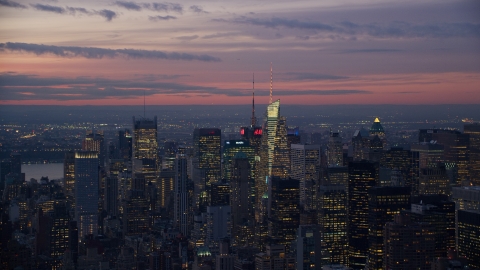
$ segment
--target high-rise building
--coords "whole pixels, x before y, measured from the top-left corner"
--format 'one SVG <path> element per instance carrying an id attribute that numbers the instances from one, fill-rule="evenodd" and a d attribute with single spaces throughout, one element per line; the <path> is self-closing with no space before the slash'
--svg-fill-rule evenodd
<path id="1" fill-rule="evenodd" d="M 295 239 L 296 231 L 300 223 L 299 194 L 299 181 L 292 179 L 282 179 L 274 176 L 269 184 L 268 205 L 268 229 L 269 237 L 278 244 L 285 245 L 287 251 L 289 252 L 291 243 Z"/>
<path id="2" fill-rule="evenodd" d="M 232 211 L 232 229 L 233 245 L 238 246 L 247 244 L 252 241 L 254 224 L 254 201 L 252 201 L 252 184 L 250 172 L 252 168 L 246 154 L 239 152 L 234 156 L 231 166 L 231 178 L 230 182 L 231 190 L 230 203 Z"/>
<path id="3" fill-rule="evenodd" d="M 221 130 L 216 128 L 198 128 L 194 130 L 193 140 L 194 142 L 194 157 L 198 159 L 198 167 L 202 172 L 203 176 L 201 185 L 204 186 L 201 196 L 207 198 L 207 205 L 210 201 L 211 189 L 211 184 L 216 182 L 221 179 Z"/>
<path id="4" fill-rule="evenodd" d="M 303 270 L 318 270 L 322 269 L 321 260 L 321 238 L 319 229 L 317 225 L 300 225 L 297 231 L 296 244 L 296 269 Z"/>
<path id="5" fill-rule="evenodd" d="M 348 253 L 347 216 L 347 194 L 346 185 L 320 185 L 318 193 L 318 221 L 321 238 L 321 265 L 338 264 L 346 265 L 348 261 Z"/>
<path id="6" fill-rule="evenodd" d="M 185 153 L 181 152 L 176 155 L 175 166 L 175 174 L 174 197 L 174 219 L 175 225 L 184 236 L 189 236 L 192 228 L 191 222 L 193 217 L 192 216 L 190 207 L 191 207 L 190 191 L 191 189 L 187 172 L 187 158 Z"/>
<path id="7" fill-rule="evenodd" d="M 395 215 L 400 214 L 400 210 L 405 210 L 410 208 L 410 187 L 392 187 L 373 187 L 368 190 L 368 226 L 369 230 L 368 239 L 368 256 L 366 269 L 383 269 L 384 245 L 383 231 L 387 222 L 392 222 Z"/>
<path id="8" fill-rule="evenodd" d="M 365 267 L 368 249 L 368 233 L 369 229 L 368 224 L 368 193 L 369 189 L 377 185 L 379 177 L 379 167 L 378 163 L 366 161 L 355 161 L 348 164 L 349 173 L 348 194 L 348 223 L 349 245 L 349 267 L 356 269 L 362 269 Z"/>
<path id="9" fill-rule="evenodd" d="M 150 227 L 149 202 L 146 195 L 144 190 L 134 190 L 128 190 L 127 196 L 123 202 L 123 231 L 124 235 L 131 235 L 144 233 L 148 232 Z"/>
<path id="10" fill-rule="evenodd" d="M 412 194 L 419 194 L 419 182 L 421 169 L 426 168 L 433 168 L 437 167 L 439 163 L 444 163 L 444 146 L 438 144 L 432 143 L 422 143 L 420 144 L 415 144 L 411 145 L 412 162 L 411 169 L 413 170 L 411 188 L 412 186 Z"/>
<path id="11" fill-rule="evenodd" d="M 457 248 L 459 256 L 467 258 L 469 265 L 472 269 L 480 269 L 480 211 L 458 210 L 458 225 L 457 234 L 458 244 Z"/>
<path id="12" fill-rule="evenodd" d="M 267 105 L 267 114 L 265 126 L 263 132 L 260 151 L 259 162 L 257 166 L 257 170 L 255 182 L 256 194 L 256 218 L 258 222 L 263 222 L 266 213 L 261 210 L 266 208 L 262 206 L 262 199 L 267 193 L 268 179 L 276 176 L 284 179 L 288 177 L 290 165 L 288 142 L 287 141 L 287 130 L 285 118 L 280 116 L 280 99 Z"/>
<path id="13" fill-rule="evenodd" d="M 444 164 L 438 164 L 438 166 L 436 167 L 421 168 L 419 177 L 418 186 L 418 194 L 422 195 L 426 195 L 433 194 L 431 195 L 439 194 L 450 195 L 451 192 L 450 187 L 450 181 Z"/>
<path id="14" fill-rule="evenodd" d="M 119 149 L 120 158 L 126 161 L 128 161 L 132 159 L 132 135 L 129 129 L 124 129 L 126 130 L 122 130 L 118 131 L 119 145 L 118 147 Z"/>
<path id="15" fill-rule="evenodd" d="M 98 215 L 99 193 L 99 166 L 98 153 L 95 151 L 79 151 L 75 153 L 75 220 L 77 221 L 79 241 L 81 242 L 86 235 L 97 235 L 98 231 Z"/>
<path id="16" fill-rule="evenodd" d="M 159 177 L 157 186 L 158 190 L 158 195 L 157 206 L 161 208 L 172 209 L 173 209 L 173 205 L 171 205 L 173 201 L 172 197 L 174 192 L 174 188 L 176 173 L 174 170 L 163 170 L 161 171 L 160 172 L 160 177 Z"/>
<path id="17" fill-rule="evenodd" d="M 446 257 L 449 250 L 455 250 L 455 203 L 448 200 L 448 196 L 444 195 L 424 195 L 422 196 L 416 196 L 412 197 L 411 210 L 405 210 L 401 212 L 409 216 L 412 221 L 417 222 L 429 223 L 433 227 L 433 231 L 435 238 L 435 257 Z"/>
<path id="18" fill-rule="evenodd" d="M 300 205 L 306 210 L 316 209 L 315 200 L 315 187 L 318 183 L 319 177 L 318 173 L 320 166 L 320 145 L 291 144 L 291 170 L 290 177 L 300 181 Z"/>
<path id="19" fill-rule="evenodd" d="M 412 187 L 413 170 L 412 165 L 413 161 L 412 158 L 412 154 L 410 150 L 399 147 L 393 147 L 383 153 L 380 163 L 382 167 L 390 169 L 397 172 L 397 178 L 394 182 L 395 185 Z"/>
<path id="20" fill-rule="evenodd" d="M 327 149 L 328 166 L 336 167 L 337 166 L 343 166 L 343 148 L 342 139 L 337 131 L 333 133 L 331 133 L 329 139 Z"/>
<path id="21" fill-rule="evenodd" d="M 231 174 L 232 164 L 234 158 L 237 153 L 242 152 L 246 155 L 251 167 L 254 168 L 255 164 L 255 149 L 250 145 L 249 141 L 243 140 L 229 140 L 224 143 L 222 158 L 222 166 L 223 174 L 222 178 L 229 182 L 230 182 L 231 178 Z M 250 179 L 254 179 L 254 175 L 253 170 L 250 171 L 251 175 Z"/>
<path id="22" fill-rule="evenodd" d="M 111 176 L 106 178 L 105 188 L 105 192 L 104 209 L 110 217 L 111 216 L 117 216 L 118 214 L 119 207 L 118 202 L 118 193 L 119 189 L 118 184 L 118 177 Z"/>
<path id="23" fill-rule="evenodd" d="M 64 164 L 64 186 L 63 186 L 65 194 L 69 200 L 69 201 L 74 202 L 75 186 L 75 152 L 73 151 L 69 151 L 65 153 Z M 74 207 L 74 205 L 71 206 Z"/>
<path id="24" fill-rule="evenodd" d="M 219 254 L 220 242 L 225 238 L 231 238 L 231 207 L 227 205 L 225 206 L 208 206 L 206 216 L 206 238 L 205 245 L 208 246 L 213 255 Z"/>
<path id="25" fill-rule="evenodd" d="M 480 210 L 480 186 L 471 186 L 467 187 L 452 187 L 452 199 L 455 203 L 456 207 L 456 210 L 471 210 L 476 211 Z"/>
<path id="26" fill-rule="evenodd" d="M 469 161 L 468 165 L 470 180 L 474 186 L 480 186 L 480 123 L 476 123 L 472 124 L 464 124 L 464 134 L 469 135 L 469 144 L 468 148 L 469 152 Z"/>
<path id="27" fill-rule="evenodd" d="M 137 121 L 133 116 L 133 127 L 132 150 L 133 172 L 145 174 L 146 182 L 152 182 L 159 190 L 158 181 L 158 152 L 157 129 L 157 118 L 156 116 L 152 119 L 143 118 Z"/>
<path id="28" fill-rule="evenodd" d="M 106 156 L 106 147 L 105 147 L 103 131 L 99 131 L 87 130 L 86 135 L 83 141 L 82 142 L 82 150 L 85 151 L 93 151 L 97 152 L 99 159 L 99 164 L 102 168 L 103 167 L 105 166 Z"/>
<path id="29" fill-rule="evenodd" d="M 399 270 L 408 269 L 414 269 L 431 270 L 434 258 L 435 242 L 435 238 L 432 225 L 424 223 L 413 222 L 406 216 L 400 214 L 395 216 L 393 222 L 389 222 L 385 225 L 384 236 L 384 240 L 385 252 L 383 264 L 383 269 Z"/>
<path id="30" fill-rule="evenodd" d="M 229 184 L 224 181 L 218 181 L 220 182 L 213 183 L 211 186 L 211 206 L 215 206 L 230 205 L 230 199 L 231 189 Z"/>

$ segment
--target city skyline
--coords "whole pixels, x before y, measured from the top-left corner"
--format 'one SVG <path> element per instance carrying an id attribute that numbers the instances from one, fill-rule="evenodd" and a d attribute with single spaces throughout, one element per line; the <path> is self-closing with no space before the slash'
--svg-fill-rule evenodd
<path id="1" fill-rule="evenodd" d="M 273 99 L 281 99 L 283 104 L 479 104 L 480 62 L 480 4 L 476 1 L 404 1 L 400 3 L 379 0 L 349 1 L 200 1 L 157 2 L 147 1 L 108 1 L 0 0 L 0 104 L 33 105 L 143 105 L 145 96 L 147 105 L 173 105 L 188 104 L 209 105 L 248 104 L 252 102 L 252 78 L 255 73 L 255 104 L 268 104 L 270 83 L 270 62 L 273 66 Z"/>

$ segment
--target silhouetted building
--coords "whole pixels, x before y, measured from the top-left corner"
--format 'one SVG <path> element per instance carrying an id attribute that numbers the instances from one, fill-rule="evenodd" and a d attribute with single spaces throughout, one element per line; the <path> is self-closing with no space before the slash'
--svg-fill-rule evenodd
<path id="1" fill-rule="evenodd" d="M 296 244 L 296 269 L 302 270 L 306 270 L 313 269 L 318 270 L 322 269 L 321 264 L 321 238 L 318 225 L 300 225 L 297 231 Z"/>
<path id="2" fill-rule="evenodd" d="M 480 123 L 475 123 L 473 124 L 464 124 L 464 134 L 469 135 L 469 144 L 468 148 L 469 152 L 469 161 L 468 165 L 470 180 L 474 186 L 480 186 Z"/>
<path id="3" fill-rule="evenodd" d="M 318 183 L 320 164 L 320 146 L 318 145 L 291 144 L 291 170 L 290 177 L 300 181 L 300 205 L 306 210 L 315 209 L 315 188 Z"/>
<path id="4" fill-rule="evenodd" d="M 385 227 L 384 236 L 385 254 L 384 256 L 383 269 L 399 270 L 408 269 L 415 269 L 430 270 L 434 259 L 435 243 L 435 238 L 432 225 L 424 223 L 412 222 L 408 216 L 400 215 L 396 215 L 393 222 L 388 222 Z"/>

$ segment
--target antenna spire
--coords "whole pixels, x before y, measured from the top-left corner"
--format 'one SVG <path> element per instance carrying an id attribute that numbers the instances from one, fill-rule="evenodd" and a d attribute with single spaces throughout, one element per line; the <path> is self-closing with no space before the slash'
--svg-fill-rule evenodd
<path id="1" fill-rule="evenodd" d="M 255 112 L 254 95 L 254 72 L 253 74 L 253 81 L 252 85 L 253 83 L 252 90 L 253 90 L 252 95 L 252 112 L 251 125 L 253 128 L 256 124 Z"/>
<path id="2" fill-rule="evenodd" d="M 271 68 L 270 72 L 271 70 L 270 85 L 270 105 L 272 102 L 272 98 L 273 82 L 273 74 L 272 61 L 271 64 Z"/>

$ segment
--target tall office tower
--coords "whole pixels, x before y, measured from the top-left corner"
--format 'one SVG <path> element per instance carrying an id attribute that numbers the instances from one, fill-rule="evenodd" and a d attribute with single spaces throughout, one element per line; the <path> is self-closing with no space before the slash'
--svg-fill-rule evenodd
<path id="1" fill-rule="evenodd" d="M 230 182 L 231 190 L 230 202 L 232 213 L 232 234 L 233 240 L 232 244 L 235 246 L 243 246 L 248 244 L 252 241 L 254 224 L 253 202 L 251 199 L 252 184 L 250 171 L 252 167 L 248 159 L 247 155 L 242 152 L 238 152 L 232 160 L 231 169 L 231 178 Z"/>
<path id="2" fill-rule="evenodd" d="M 329 139 L 327 149 L 328 163 L 327 161 L 328 166 L 336 167 L 337 166 L 343 166 L 343 146 L 342 139 L 337 131 L 333 133 L 331 133 Z"/>
<path id="3" fill-rule="evenodd" d="M 132 135 L 129 129 L 124 129 L 126 130 L 122 130 L 118 131 L 119 144 L 118 149 L 119 147 L 120 156 L 123 160 L 127 161 L 131 160 L 132 156 Z"/>
<path id="4" fill-rule="evenodd" d="M 220 182 L 213 183 L 211 186 L 211 206 L 215 206 L 230 205 L 230 199 L 231 189 L 229 184 L 228 184 L 224 181 L 218 181 Z"/>
<path id="5" fill-rule="evenodd" d="M 377 185 L 379 177 L 379 167 L 378 163 L 366 161 L 356 161 L 348 163 L 349 172 L 348 195 L 348 223 L 349 245 L 349 267 L 356 269 L 362 269 L 365 267 L 368 250 L 368 190 Z"/>
<path id="6" fill-rule="evenodd" d="M 475 186 L 480 186 L 480 123 L 475 123 L 473 124 L 464 124 L 464 134 L 469 135 L 469 144 L 468 148 L 469 152 L 469 161 L 468 166 L 471 183 Z"/>
<path id="7" fill-rule="evenodd" d="M 452 201 L 454 201 L 456 206 L 456 210 L 467 210 L 480 211 L 480 187 L 476 186 L 472 186 L 468 187 L 452 187 Z"/>
<path id="8" fill-rule="evenodd" d="M 383 153 L 380 163 L 382 167 L 390 169 L 397 172 L 397 177 L 395 181 L 394 185 L 411 187 L 412 185 L 413 172 L 412 165 L 413 160 L 411 151 L 400 147 L 393 147 Z"/>
<path id="9" fill-rule="evenodd" d="M 384 235 L 385 254 L 383 264 L 383 269 L 399 270 L 408 269 L 414 269 L 431 270 L 434 258 L 435 242 L 435 238 L 432 225 L 418 222 L 413 222 L 406 216 L 400 214 L 395 216 L 393 222 L 388 222 L 385 226 Z"/>
<path id="10" fill-rule="evenodd" d="M 118 184 L 118 177 L 116 176 L 110 176 L 106 178 L 105 188 L 105 192 L 104 209 L 106 211 L 108 215 L 113 217 L 118 215 L 119 206 L 118 203 L 118 193 L 119 189 Z"/>
<path id="11" fill-rule="evenodd" d="M 322 269 L 321 260 L 321 238 L 318 225 L 300 225 L 297 231 L 296 244 L 296 269 L 303 270 L 311 270 L 313 269 L 318 270 Z"/>
<path id="12" fill-rule="evenodd" d="M 205 190 L 203 191 L 201 196 L 207 198 L 207 205 L 210 201 L 210 192 L 211 184 L 221 179 L 221 130 L 216 128 L 198 128 L 194 130 L 194 135 L 193 139 L 194 143 L 194 155 L 198 160 L 198 169 L 203 170 L 205 175 L 204 183 Z"/>
<path id="13" fill-rule="evenodd" d="M 369 131 L 370 135 L 375 136 L 379 136 L 377 137 L 384 138 L 385 136 L 385 132 L 383 127 L 380 122 L 379 117 L 375 118 L 374 122 L 371 127 Z"/>
<path id="14" fill-rule="evenodd" d="M 300 181 L 300 205 L 306 211 L 316 209 L 315 200 L 315 188 L 318 183 L 318 174 L 320 167 L 320 146 L 318 145 L 291 144 L 291 170 L 290 177 Z"/>
<path id="15" fill-rule="evenodd" d="M 458 243 L 457 248 L 459 256 L 467 258 L 469 265 L 472 269 L 480 269 L 480 211 L 458 210 L 458 216 L 457 235 Z"/>
<path id="16" fill-rule="evenodd" d="M 348 261 L 348 253 L 347 216 L 347 192 L 345 185 L 322 185 L 319 187 L 318 198 L 318 221 L 322 244 L 321 253 L 321 265 L 336 264 L 341 264 L 346 265 Z"/>
<path id="17" fill-rule="evenodd" d="M 369 159 L 370 147 L 370 135 L 368 131 L 362 127 L 360 130 L 356 130 L 352 138 L 353 158 L 354 161 L 367 160 Z"/>
<path id="18" fill-rule="evenodd" d="M 469 180 L 470 176 L 468 167 L 469 163 L 469 155 L 468 151 L 469 145 L 469 135 L 456 130 L 437 130 L 437 132 L 432 134 L 433 140 L 437 143 L 444 146 L 444 158 L 445 162 L 449 164 L 450 167 L 453 167 L 455 173 L 452 180 L 458 185 L 462 185 L 462 181 Z"/>
<path id="19" fill-rule="evenodd" d="M 99 131 L 87 130 L 86 135 L 83 141 L 82 142 L 82 150 L 85 151 L 94 151 L 98 153 L 99 160 L 99 164 L 102 168 L 103 167 L 105 166 L 106 156 L 106 149 L 104 141 L 104 136 L 103 131 Z"/>
<path id="20" fill-rule="evenodd" d="M 5 179 L 7 174 L 11 173 L 11 160 L 9 159 L 2 159 L 0 163 L 0 194 L 3 194 L 3 192 L 5 185 Z"/>
<path id="21" fill-rule="evenodd" d="M 190 194 L 189 179 L 187 173 L 187 158 L 185 153 L 177 153 L 175 163 L 175 174 L 174 197 L 174 220 L 175 226 L 183 235 L 188 237 L 190 235 L 191 227 L 191 222 L 190 198 Z"/>
<path id="22" fill-rule="evenodd" d="M 246 155 L 251 167 L 254 168 L 255 164 L 255 151 L 254 147 L 250 146 L 249 141 L 241 140 L 229 140 L 224 143 L 222 158 L 222 168 L 223 172 L 222 177 L 224 179 L 229 183 L 231 179 L 231 175 L 232 163 L 234 158 L 237 153 L 241 152 Z M 250 179 L 254 179 L 254 175 L 252 170 Z"/>
<path id="23" fill-rule="evenodd" d="M 444 164 L 438 164 L 438 167 L 421 168 L 420 171 L 418 187 L 418 194 L 423 195 L 427 195 L 431 194 L 433 195 L 438 194 L 451 195 L 450 185 L 450 181 Z"/>
<path id="24" fill-rule="evenodd" d="M 82 242 L 85 236 L 91 234 L 96 236 L 98 232 L 98 216 L 99 190 L 99 164 L 98 153 L 94 151 L 77 151 L 75 154 L 75 220 L 77 221 L 79 242 Z"/>
<path id="25" fill-rule="evenodd" d="M 143 118 L 137 121 L 133 116 L 133 126 L 132 151 L 133 173 L 141 173 L 145 175 L 146 182 L 152 182 L 160 191 L 160 187 L 158 181 L 158 174 L 159 170 L 158 159 L 157 125 L 157 118 L 156 116 L 152 119 Z"/>
<path id="26" fill-rule="evenodd" d="M 288 144 L 287 141 L 287 134 L 285 118 L 280 116 L 280 99 L 267 106 L 267 117 L 262 137 L 259 161 L 257 168 L 257 172 L 255 181 L 256 191 L 256 204 L 257 209 L 261 209 L 262 198 L 267 192 L 268 178 L 274 177 L 287 178 L 290 165 Z M 265 213 L 256 214 L 257 221 L 260 221 Z"/>
<path id="27" fill-rule="evenodd" d="M 433 168 L 437 167 L 438 163 L 444 162 L 444 146 L 438 144 L 432 143 L 423 143 L 421 144 L 415 144 L 411 145 L 412 161 L 412 165 L 411 167 L 413 171 L 412 176 L 412 194 L 418 194 L 419 190 L 419 184 L 420 172 L 422 168 Z"/>
<path id="28" fill-rule="evenodd" d="M 299 225 L 300 218 L 299 203 L 299 181 L 292 179 L 284 180 L 278 177 L 272 177 L 270 184 L 268 198 L 268 230 L 270 238 L 278 244 L 286 246 L 286 250 L 289 251 L 291 243 L 295 239 L 296 231 Z"/>
<path id="29" fill-rule="evenodd" d="M 231 207 L 227 205 L 225 206 L 208 206 L 206 216 L 206 238 L 205 245 L 208 246 L 213 255 L 219 254 L 219 245 L 222 240 L 226 238 L 231 238 Z"/>
<path id="30" fill-rule="evenodd" d="M 401 210 L 405 210 L 410 208 L 410 187 L 373 187 L 368 190 L 368 226 L 369 230 L 368 241 L 368 257 L 366 269 L 382 269 L 383 265 L 384 249 L 384 242 L 383 233 L 386 223 L 394 221 L 394 216 L 400 213 Z"/>
<path id="31" fill-rule="evenodd" d="M 63 186 L 65 194 L 70 202 L 74 202 L 75 186 L 75 152 L 73 151 L 67 151 L 69 152 L 65 152 L 64 165 L 63 176 L 64 174 L 64 184 Z M 74 207 L 74 205 L 71 206 Z"/>
<path id="32" fill-rule="evenodd" d="M 287 141 L 288 147 L 289 149 L 292 144 L 301 144 L 300 132 L 299 127 L 294 127 L 296 128 L 287 128 Z"/>
<path id="33" fill-rule="evenodd" d="M 150 213 L 149 209 L 151 208 L 149 197 L 146 190 L 147 185 L 145 176 L 141 173 L 137 173 L 134 177 L 132 183 L 131 189 L 127 191 L 127 195 L 123 203 L 123 231 L 124 235 L 130 235 L 143 233 L 147 232 L 150 226 Z"/>
<path id="34" fill-rule="evenodd" d="M 422 195 L 424 196 L 412 197 L 411 210 L 405 210 L 401 212 L 410 217 L 413 222 L 422 222 L 427 223 L 433 226 L 433 230 L 435 237 L 435 257 L 446 257 L 449 250 L 455 250 L 455 203 L 448 200 L 448 196 L 444 195 Z"/>
<path id="35" fill-rule="evenodd" d="M 50 257 L 54 260 L 52 269 L 60 269 L 61 263 L 62 258 L 69 246 L 69 225 L 71 220 L 68 212 L 67 203 L 68 202 L 64 199 L 57 200 L 55 201 L 53 213 L 52 212 L 51 217 L 50 244 Z"/>
<path id="36" fill-rule="evenodd" d="M 170 204 L 173 202 L 172 197 L 174 191 L 174 187 L 176 174 L 175 170 L 162 170 L 161 172 L 160 170 L 160 175 L 158 183 L 158 202 L 157 206 L 161 208 L 172 209 L 173 209 L 173 205 Z"/>

